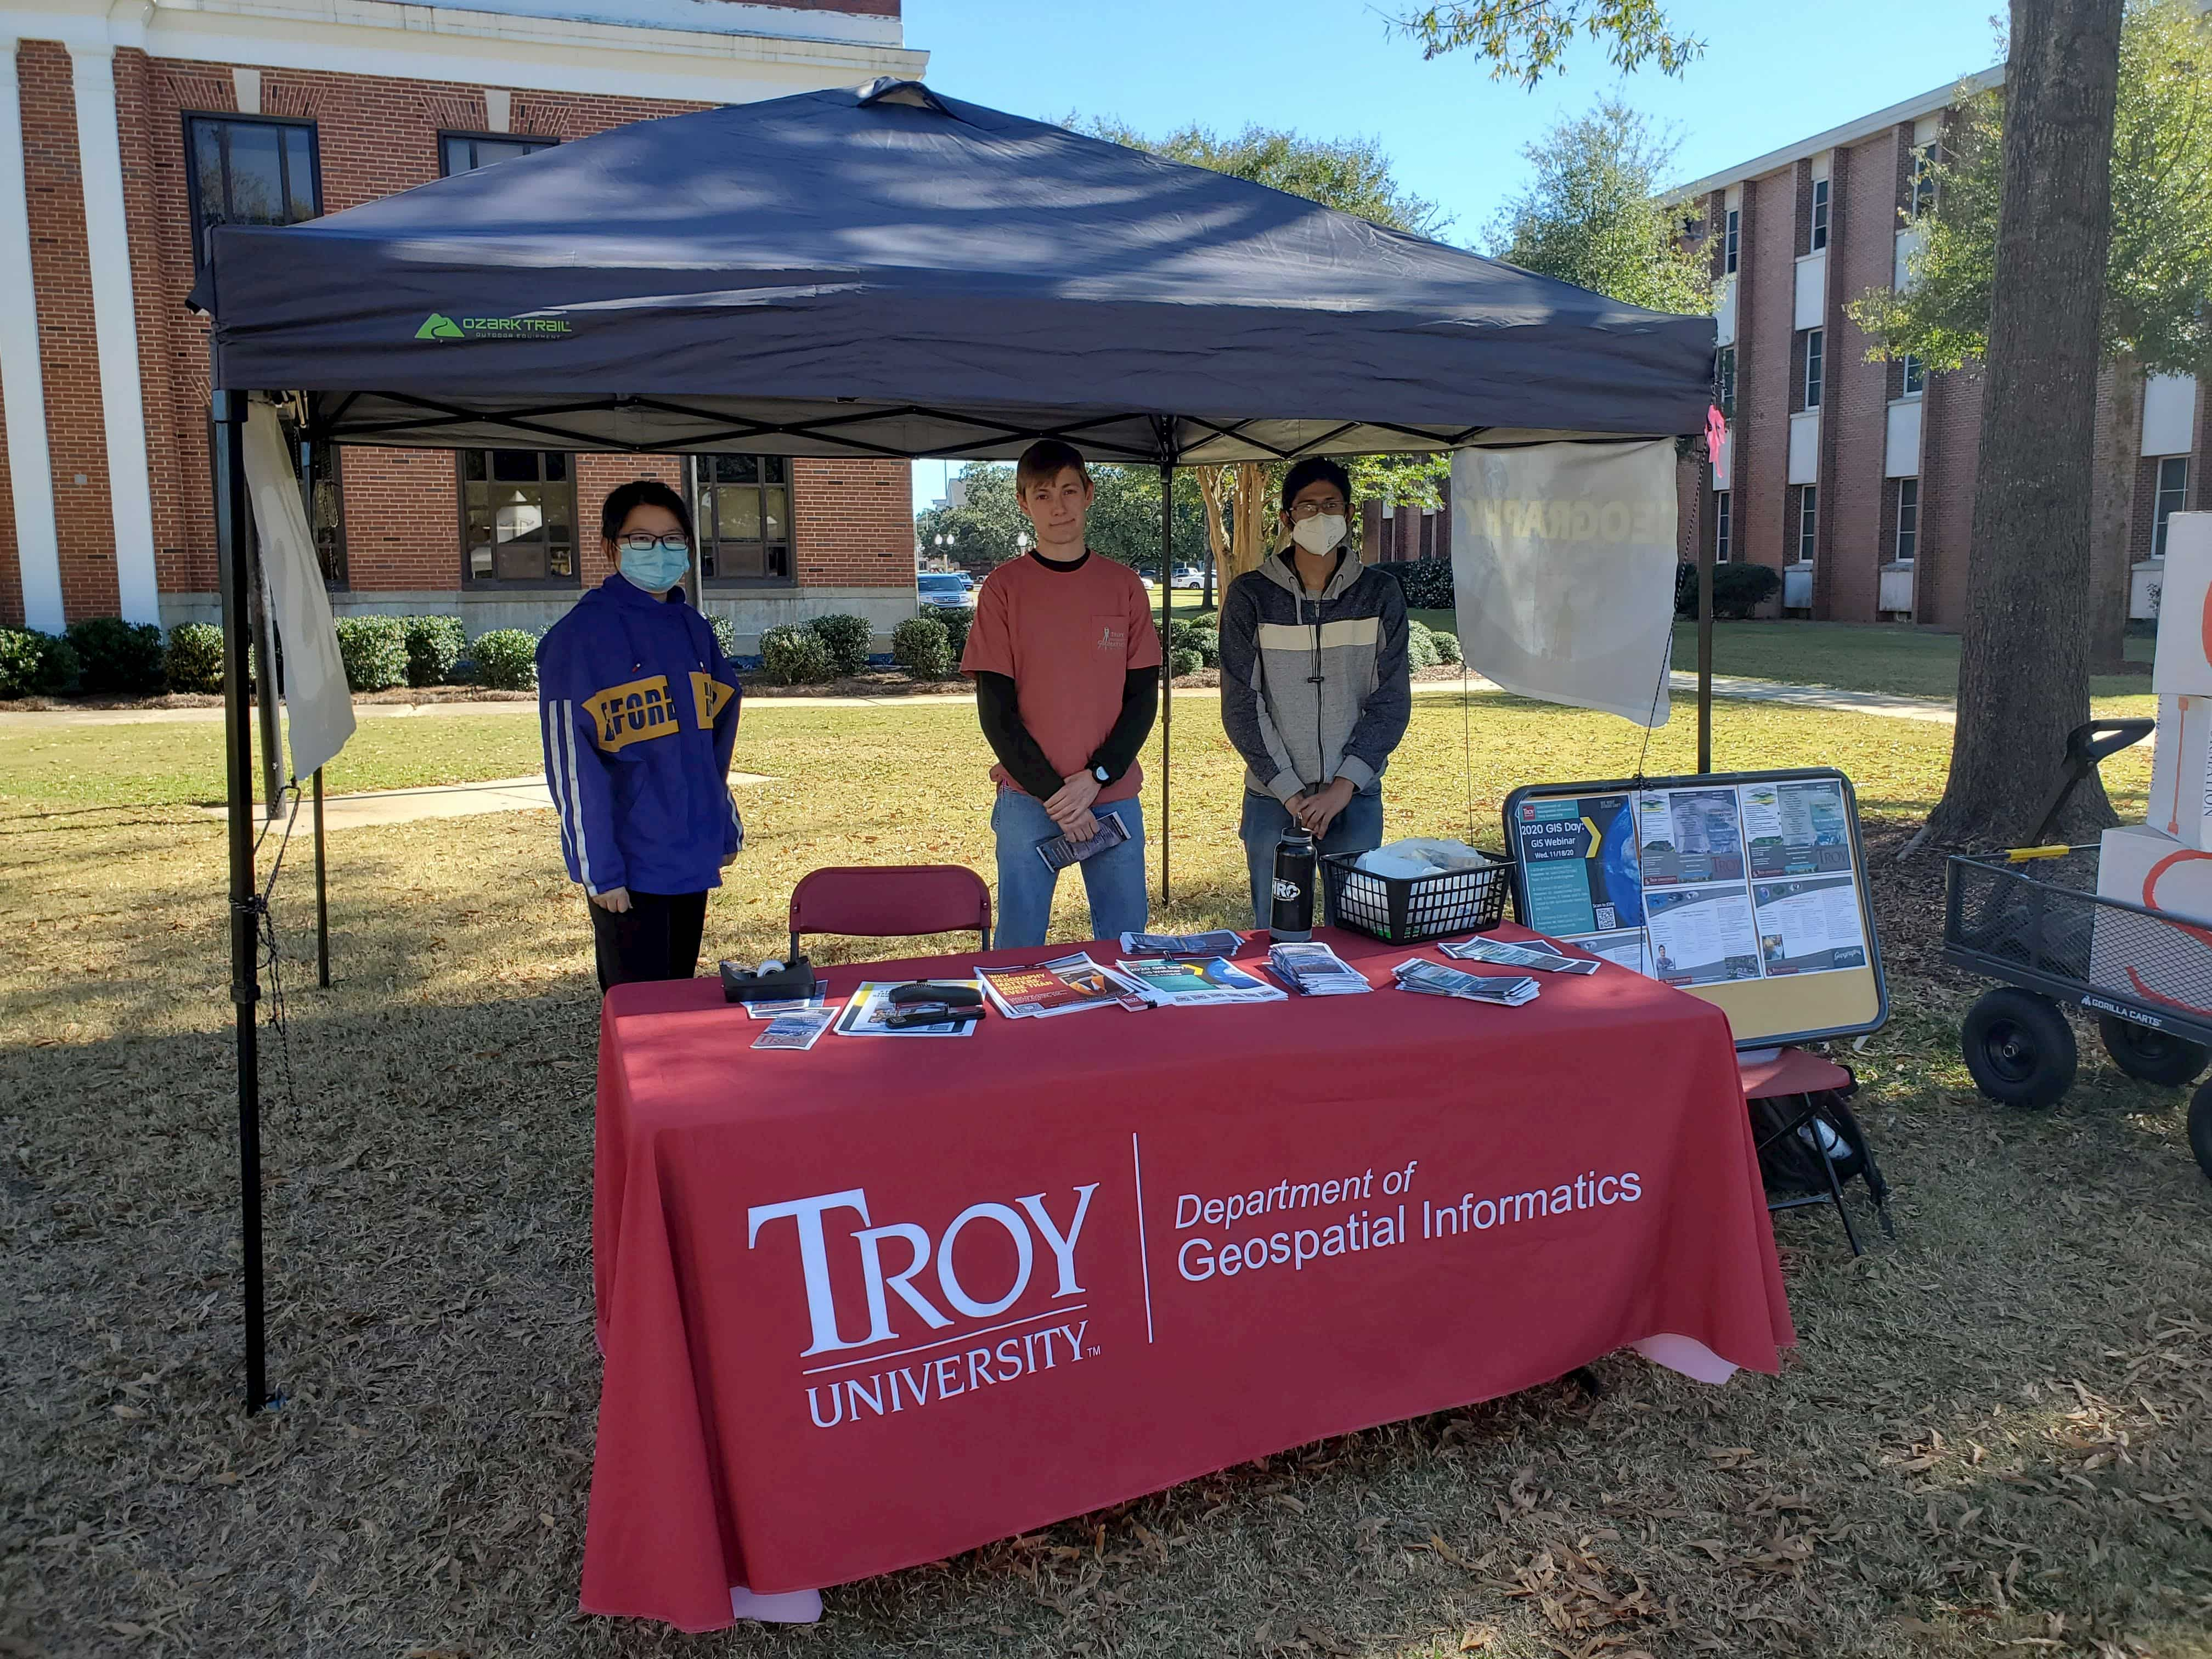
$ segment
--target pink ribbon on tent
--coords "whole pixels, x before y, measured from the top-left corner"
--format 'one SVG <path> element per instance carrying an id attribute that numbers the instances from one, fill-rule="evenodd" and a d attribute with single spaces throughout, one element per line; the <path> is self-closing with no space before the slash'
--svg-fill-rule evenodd
<path id="1" fill-rule="evenodd" d="M 1726 441 L 1727 431 L 1726 422 L 1722 412 L 1716 405 L 1709 405 L 1705 431 L 1709 456 L 1716 455 Z"/>

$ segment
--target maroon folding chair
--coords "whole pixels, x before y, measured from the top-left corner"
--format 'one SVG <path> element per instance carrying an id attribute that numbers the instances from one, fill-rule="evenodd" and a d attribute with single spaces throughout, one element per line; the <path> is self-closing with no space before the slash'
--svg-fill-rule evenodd
<path id="1" fill-rule="evenodd" d="M 981 949 L 989 949 L 993 904 L 988 887 L 973 870 L 962 866 L 924 865 L 882 866 L 833 866 L 814 870 L 801 878 L 791 896 L 789 920 L 792 958 L 798 957 L 802 933 L 816 933 L 877 938 L 921 935 L 975 928 Z"/>

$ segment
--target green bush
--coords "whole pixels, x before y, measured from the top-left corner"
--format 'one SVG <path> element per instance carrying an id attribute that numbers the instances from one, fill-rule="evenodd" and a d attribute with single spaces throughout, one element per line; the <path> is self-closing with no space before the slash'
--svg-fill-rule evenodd
<path id="1" fill-rule="evenodd" d="M 383 616 L 343 616 L 333 619 L 338 651 L 350 690 L 360 692 L 380 690 L 407 683 L 409 659 L 405 629 L 400 618 Z"/>
<path id="2" fill-rule="evenodd" d="M 1432 639 L 1441 663 L 1449 665 L 1460 665 L 1463 660 L 1462 650 L 1456 634 L 1441 630 L 1432 630 Z"/>
<path id="3" fill-rule="evenodd" d="M 168 685 L 173 692 L 221 693 L 224 688 L 224 642 L 221 629 L 213 623 L 195 623 L 180 624 L 169 631 L 165 669 Z"/>
<path id="4" fill-rule="evenodd" d="M 1749 618 L 1757 607 L 1778 593 L 1783 585 L 1781 572 L 1769 566 L 1749 563 L 1732 562 L 1717 567 L 1713 576 L 1714 611 L 1715 617 L 1738 620 Z"/>
<path id="5" fill-rule="evenodd" d="M 537 683 L 536 650 L 538 636 L 526 629 L 507 629 L 489 631 L 477 636 L 471 647 L 477 684 L 488 689 L 515 690 L 533 690 Z"/>
<path id="6" fill-rule="evenodd" d="M 945 630 L 951 658 L 956 665 L 962 659 L 974 614 L 970 608 L 960 606 L 921 606 L 919 614 L 921 617 L 938 622 Z"/>
<path id="7" fill-rule="evenodd" d="M 0 697 L 57 694 L 70 689 L 80 673 L 77 653 L 64 637 L 32 630 L 0 628 Z"/>
<path id="8" fill-rule="evenodd" d="M 1171 676 L 1176 678 L 1200 672 L 1206 665 L 1199 651 L 1188 647 L 1176 647 L 1170 649 L 1169 655 Z"/>
<path id="9" fill-rule="evenodd" d="M 458 617 L 433 616 L 402 618 L 406 661 L 405 682 L 411 687 L 426 687 L 447 684 L 467 643 L 464 626 Z"/>
<path id="10" fill-rule="evenodd" d="M 1437 666 L 1442 660 L 1433 632 L 1419 619 L 1408 619 L 1408 658 L 1411 669 L 1420 670 Z"/>
<path id="11" fill-rule="evenodd" d="M 872 636 L 872 625 L 863 617 L 848 614 L 835 614 L 812 618 L 805 626 L 822 641 L 835 674 L 856 675 L 866 672 Z"/>
<path id="12" fill-rule="evenodd" d="M 786 624 L 764 629 L 760 639 L 763 671 L 773 682 L 785 685 L 817 684 L 832 678 L 833 665 L 829 649 L 820 636 L 804 626 Z"/>
<path id="13" fill-rule="evenodd" d="M 1455 606 L 1452 567 L 1449 558 L 1431 558 L 1382 563 L 1376 567 L 1400 582 L 1407 606 L 1419 609 L 1447 609 Z"/>
<path id="14" fill-rule="evenodd" d="M 1166 644 L 1170 652 L 1185 648 L 1197 653 L 1206 667 L 1218 666 L 1219 658 L 1219 639 L 1216 618 L 1209 617 L 1197 619 L 1171 618 L 1168 625 Z"/>
<path id="15" fill-rule="evenodd" d="M 114 617 L 98 617 L 68 624 L 67 639 L 77 659 L 81 689 L 88 693 L 131 695 L 157 693 L 164 688 L 161 629 L 151 623 L 132 624 Z"/>
<path id="16" fill-rule="evenodd" d="M 1692 562 L 1678 562 L 1674 584 L 1674 612 L 1679 618 L 1696 618 L 1698 609 L 1698 566 Z"/>
<path id="17" fill-rule="evenodd" d="M 705 618 L 725 659 L 734 659 L 738 655 L 737 628 L 732 620 L 720 615 L 708 614 Z"/>
<path id="18" fill-rule="evenodd" d="M 944 623 L 931 617 L 917 617 L 901 623 L 894 633 L 892 653 L 896 661 L 915 678 L 927 680 L 943 679 L 953 672 L 954 662 L 949 633 Z"/>

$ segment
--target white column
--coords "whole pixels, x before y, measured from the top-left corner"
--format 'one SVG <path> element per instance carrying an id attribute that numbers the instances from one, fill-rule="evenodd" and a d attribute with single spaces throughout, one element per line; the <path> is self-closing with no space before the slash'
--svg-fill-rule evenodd
<path id="1" fill-rule="evenodd" d="M 52 478 L 32 265 L 15 37 L 0 33 L 0 289 L 20 298 L 0 306 L 0 397 L 5 403 L 5 430 L 22 599 L 27 625 L 44 631 L 58 632 L 64 623 Z"/>
<path id="2" fill-rule="evenodd" d="M 160 612 L 142 385 L 111 45 L 70 46 L 98 357 L 120 615 L 128 622 L 160 623 Z"/>

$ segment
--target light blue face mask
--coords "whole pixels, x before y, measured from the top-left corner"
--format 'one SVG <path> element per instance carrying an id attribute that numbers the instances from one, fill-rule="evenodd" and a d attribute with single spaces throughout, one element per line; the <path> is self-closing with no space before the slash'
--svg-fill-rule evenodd
<path id="1" fill-rule="evenodd" d="M 690 560 L 689 546 L 680 537 L 659 538 L 641 545 L 633 545 L 627 537 L 618 545 L 620 570 L 629 581 L 650 592 L 663 592 L 681 582 L 689 573 Z"/>

